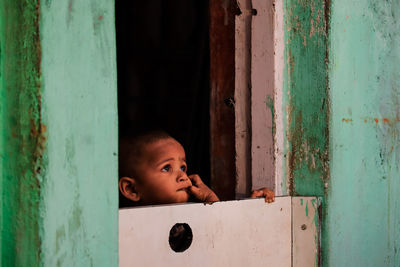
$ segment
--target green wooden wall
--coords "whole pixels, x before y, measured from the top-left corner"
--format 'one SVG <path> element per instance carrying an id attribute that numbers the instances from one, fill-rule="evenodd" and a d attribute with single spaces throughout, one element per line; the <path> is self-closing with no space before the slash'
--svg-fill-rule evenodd
<path id="1" fill-rule="evenodd" d="M 103 0 L 84 1 L 80 0 L 58 1 L 2 0 L 0 7 L 0 138 L 1 167 L 0 178 L 1 197 L 0 202 L 0 266 L 118 266 L 117 202 L 117 124 L 114 2 Z"/>
<path id="2" fill-rule="evenodd" d="M 400 2 L 396 0 L 381 1 L 369 0 L 348 1 L 340 0 L 286 0 L 284 5 L 285 27 L 285 61 L 284 104 L 286 143 L 286 163 L 285 167 L 287 192 L 296 195 L 315 195 L 323 197 L 322 259 L 322 266 L 400 266 L 400 66 Z"/>

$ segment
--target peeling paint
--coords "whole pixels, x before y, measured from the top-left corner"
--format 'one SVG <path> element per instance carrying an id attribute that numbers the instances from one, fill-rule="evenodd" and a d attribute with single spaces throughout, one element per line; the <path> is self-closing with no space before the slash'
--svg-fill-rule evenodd
<path id="1" fill-rule="evenodd" d="M 312 195 L 323 196 L 325 191 L 324 186 L 329 176 L 329 129 L 328 125 L 329 109 L 329 96 L 328 63 L 327 33 L 329 29 L 327 20 L 329 16 L 329 8 L 324 1 L 300 1 L 294 0 L 286 2 L 285 13 L 286 27 L 287 31 L 285 37 L 287 45 L 285 49 L 287 66 L 286 86 L 287 90 L 286 102 L 289 107 L 287 113 L 287 127 L 286 131 L 288 138 L 288 158 L 287 162 L 288 174 L 287 180 L 289 193 L 293 195 Z"/>
<path id="2" fill-rule="evenodd" d="M 41 182 L 46 172 L 47 161 L 45 156 L 46 144 L 46 127 L 42 122 L 41 47 L 39 33 L 40 1 L 9 0 L 3 3 L 0 9 L 0 29 L 1 39 L 6 41 L 1 43 L 1 82 L 2 92 L 1 97 L 0 122 L 1 144 L 0 151 L 2 160 L 1 161 L 0 186 L 3 190 L 0 211 L 2 215 L 1 228 L 0 261 L 3 266 L 39 266 L 41 254 L 40 223 L 41 221 L 39 211 L 41 196 Z"/>
<path id="3" fill-rule="evenodd" d="M 276 118 L 275 117 L 275 114 L 274 109 L 275 111 L 274 103 L 274 99 L 269 96 L 268 96 L 265 103 L 266 103 L 266 107 L 270 110 L 272 118 Z M 272 121 L 272 135 L 275 136 L 276 130 L 276 120 L 274 119 Z"/>

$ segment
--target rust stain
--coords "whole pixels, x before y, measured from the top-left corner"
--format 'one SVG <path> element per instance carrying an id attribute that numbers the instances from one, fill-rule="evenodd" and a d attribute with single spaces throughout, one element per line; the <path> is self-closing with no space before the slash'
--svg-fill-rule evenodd
<path id="1" fill-rule="evenodd" d="M 36 124 L 33 118 L 31 116 L 30 118 L 30 136 L 33 137 L 37 137 L 38 135 L 38 130 L 36 126 Z"/>
<path id="2" fill-rule="evenodd" d="M 362 119 L 364 123 L 372 122 L 378 124 L 380 122 L 382 122 L 389 125 L 389 126 L 393 126 L 397 123 L 400 122 L 399 118 L 395 117 L 396 118 L 388 117 L 390 118 L 386 117 L 381 118 L 375 117 L 373 118 L 369 117 L 365 117 Z M 342 119 L 343 122 L 346 119 Z"/>
<path id="3" fill-rule="evenodd" d="M 38 117 L 36 123 L 31 119 L 31 133 L 33 137 L 36 137 L 36 148 L 35 152 L 36 160 L 36 165 L 41 164 L 41 158 L 45 148 L 45 144 L 47 139 L 45 134 L 46 130 L 46 126 L 42 123 L 42 106 L 41 91 L 42 87 L 41 80 L 42 75 L 41 70 L 41 60 L 42 50 L 40 38 L 40 26 L 39 22 L 40 18 L 40 0 L 37 0 L 36 9 L 36 16 L 35 20 L 36 30 L 36 34 L 35 38 L 37 58 L 37 64 L 36 66 L 38 75 L 37 86 L 37 107 L 36 113 L 37 111 Z M 37 126 L 33 126 L 32 123 L 35 125 Z"/>
<path id="4" fill-rule="evenodd" d="M 330 26 L 330 22 L 331 4 L 331 0 L 325 0 L 324 4 L 324 8 L 325 26 L 325 33 L 327 37 L 329 34 Z M 327 50 L 329 49 L 327 45 Z"/>
<path id="5" fill-rule="evenodd" d="M 342 118 L 342 122 L 347 122 L 345 123 L 352 122 L 354 121 L 350 118 L 346 119 L 348 118 Z"/>
<path id="6" fill-rule="evenodd" d="M 103 16 L 101 15 L 97 18 L 100 20 L 104 19 L 103 18 Z"/>

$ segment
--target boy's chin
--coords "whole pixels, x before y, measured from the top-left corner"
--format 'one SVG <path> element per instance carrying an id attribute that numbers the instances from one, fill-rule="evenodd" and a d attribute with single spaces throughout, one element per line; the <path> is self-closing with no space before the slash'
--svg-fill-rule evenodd
<path id="1" fill-rule="evenodd" d="M 175 203 L 185 203 L 189 201 L 190 197 L 190 195 L 185 191 L 180 191 L 178 196 L 177 197 L 175 201 Z"/>

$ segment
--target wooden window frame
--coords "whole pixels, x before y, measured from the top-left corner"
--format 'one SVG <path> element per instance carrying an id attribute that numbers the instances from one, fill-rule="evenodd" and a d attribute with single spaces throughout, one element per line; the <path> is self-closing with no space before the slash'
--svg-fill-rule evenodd
<path id="1" fill-rule="evenodd" d="M 283 57 L 282 0 L 231 0 L 227 1 L 217 0 L 210 3 L 210 122 L 211 186 L 222 200 L 247 197 L 252 189 L 262 187 L 268 187 L 275 190 L 278 195 L 282 194 L 282 156 L 283 139 L 281 117 L 282 112 L 278 108 L 282 102 L 281 95 Z"/>

